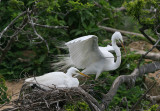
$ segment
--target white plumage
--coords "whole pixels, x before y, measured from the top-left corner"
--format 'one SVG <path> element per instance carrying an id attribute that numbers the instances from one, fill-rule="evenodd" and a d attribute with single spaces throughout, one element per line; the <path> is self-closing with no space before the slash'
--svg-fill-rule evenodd
<path id="1" fill-rule="evenodd" d="M 80 69 L 84 69 L 82 72 L 82 73 L 87 74 L 96 74 L 96 79 L 98 78 L 102 71 L 108 71 L 117 69 L 120 65 L 121 61 L 121 54 L 120 49 L 116 44 L 116 42 L 117 40 L 121 42 L 122 44 L 123 40 L 122 36 L 120 32 L 115 32 L 112 36 L 112 46 L 108 45 L 107 47 L 99 47 L 98 44 L 98 37 L 94 35 L 90 35 L 81 37 L 70 41 L 65 44 L 68 47 L 69 51 L 69 57 L 64 57 L 63 60 L 56 64 L 54 65 L 59 65 L 66 64 L 66 66 L 74 66 Z M 113 54 L 109 51 L 115 51 L 117 58 L 115 62 Z"/>
<path id="2" fill-rule="evenodd" d="M 77 75 L 80 74 L 84 76 L 90 77 L 82 73 L 77 69 L 73 67 L 72 67 L 68 69 L 66 74 L 62 72 L 52 72 L 45 74 L 41 76 L 29 78 L 25 80 L 25 82 L 30 84 L 31 85 L 35 84 L 43 89 L 47 90 L 51 90 L 51 88 L 66 88 L 77 87 L 79 86 L 79 82 L 77 78 L 72 77 L 73 74 Z"/>

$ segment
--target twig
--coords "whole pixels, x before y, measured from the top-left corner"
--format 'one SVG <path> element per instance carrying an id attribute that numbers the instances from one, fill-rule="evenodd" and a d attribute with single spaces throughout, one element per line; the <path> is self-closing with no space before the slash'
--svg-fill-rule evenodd
<path id="1" fill-rule="evenodd" d="M 144 30 L 147 28 L 143 27 L 138 30 L 145 36 L 143 37 L 145 37 L 149 40 L 151 44 L 154 44 L 153 40 L 146 34 L 145 34 Z"/>
<path id="2" fill-rule="evenodd" d="M 149 53 L 144 57 L 143 55 L 144 59 L 145 58 L 153 60 L 158 61 L 160 60 L 160 54 L 158 53 L 151 52 Z M 146 53 L 146 51 L 136 49 L 130 48 L 130 51 L 135 51 L 135 54 L 145 55 Z"/>
<path id="3" fill-rule="evenodd" d="M 156 62 L 148 64 L 142 66 L 138 69 L 136 69 L 129 75 L 122 75 L 116 78 L 113 83 L 109 91 L 104 97 L 102 100 L 102 104 L 101 104 L 103 109 L 107 108 L 109 104 L 112 100 L 115 94 L 116 94 L 119 87 L 122 83 L 127 83 L 128 85 L 133 84 L 134 84 L 137 77 L 141 76 L 146 73 L 149 73 L 154 72 L 158 70 L 160 70 L 160 62 Z"/>
<path id="4" fill-rule="evenodd" d="M 113 32 L 111 33 L 118 31 L 125 35 L 128 34 L 128 35 L 132 35 L 142 37 L 144 38 L 145 36 L 142 34 L 131 32 L 122 30 L 116 29 L 109 27 L 107 27 L 99 25 L 98 27 L 103 29 L 109 32 Z M 156 41 L 154 38 L 150 37 L 152 41 Z"/>
<path id="5" fill-rule="evenodd" d="M 152 104 L 154 104 L 158 102 L 159 100 L 160 102 L 160 95 L 154 96 L 146 95 L 146 97 L 150 102 L 151 100 Z"/>
<path id="6" fill-rule="evenodd" d="M 155 44 L 154 44 L 152 48 L 143 55 L 141 57 L 139 60 L 138 66 L 137 66 L 139 69 L 140 65 L 140 64 L 143 59 L 144 57 L 145 59 L 145 56 L 149 53 L 157 46 L 160 41 L 160 37 Z"/>
<path id="7" fill-rule="evenodd" d="M 145 98 L 147 93 L 149 93 L 149 92 L 156 84 L 156 82 L 154 82 L 154 84 L 143 94 L 144 95 L 140 97 L 136 103 L 132 106 L 131 111 L 135 111 L 135 109 L 138 105 L 139 103 L 140 105 L 140 101 L 141 102 L 143 98 Z"/>
<path id="8" fill-rule="evenodd" d="M 41 35 L 37 33 L 36 29 L 35 29 L 35 24 L 33 22 L 32 18 L 30 17 L 29 13 L 27 13 L 27 15 L 30 22 L 29 22 L 31 24 L 32 28 L 36 36 L 37 35 L 37 38 L 36 39 L 41 39 L 46 44 L 46 47 L 47 47 L 48 53 L 50 52 L 49 47 L 47 41 Z M 29 11 L 28 11 L 29 12 Z M 40 42 L 41 43 L 41 42 Z"/>
<path id="9" fill-rule="evenodd" d="M 44 28 L 48 28 L 61 29 L 66 29 L 70 27 L 66 26 L 52 26 L 44 25 L 33 23 L 35 26 L 44 27 Z"/>
<path id="10" fill-rule="evenodd" d="M 25 14 L 26 14 L 27 11 L 25 11 L 20 14 L 13 20 L 11 22 L 0 34 L 0 40 L 3 35 L 11 25 L 15 24 L 14 23 L 17 19 Z"/>
<path id="11" fill-rule="evenodd" d="M 10 35 L 10 39 L 7 44 L 5 48 L 2 49 L 1 47 L 2 54 L 0 56 L 0 63 L 1 63 L 6 54 L 9 50 L 14 41 L 15 37 L 20 33 L 18 32 L 22 32 L 20 31 L 24 29 L 23 28 L 27 25 L 27 21 L 26 23 L 27 19 L 24 19 L 21 25 L 20 24 L 20 28 L 11 36 Z"/>

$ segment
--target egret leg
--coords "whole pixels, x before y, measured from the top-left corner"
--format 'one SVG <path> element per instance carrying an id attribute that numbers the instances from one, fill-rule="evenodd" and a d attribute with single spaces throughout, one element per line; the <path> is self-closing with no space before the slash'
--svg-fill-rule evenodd
<path id="1" fill-rule="evenodd" d="M 101 73 L 101 71 L 99 71 L 96 73 L 96 77 L 95 79 L 96 81 L 98 77 L 99 77 Z"/>

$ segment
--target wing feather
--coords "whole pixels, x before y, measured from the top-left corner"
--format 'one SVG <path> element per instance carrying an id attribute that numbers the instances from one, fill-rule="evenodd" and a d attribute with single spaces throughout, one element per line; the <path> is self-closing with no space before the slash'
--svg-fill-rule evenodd
<path id="1" fill-rule="evenodd" d="M 100 59 L 104 59 L 104 57 L 100 50 L 99 51 L 98 44 L 98 37 L 94 35 L 87 35 L 89 36 L 84 36 L 73 40 L 66 43 L 67 47 L 68 45 L 70 57 L 72 61 L 77 68 L 81 68 L 83 69 L 92 64 L 100 60 Z"/>

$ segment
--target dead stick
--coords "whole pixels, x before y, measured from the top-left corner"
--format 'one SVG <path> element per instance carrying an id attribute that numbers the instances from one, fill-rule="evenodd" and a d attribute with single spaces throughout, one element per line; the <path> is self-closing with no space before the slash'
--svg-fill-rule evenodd
<path id="1" fill-rule="evenodd" d="M 134 111 L 137 106 L 142 100 L 151 89 L 155 86 L 156 82 L 154 82 L 154 84 L 146 91 L 144 95 L 140 97 L 138 101 L 137 100 L 136 105 L 135 103 L 131 109 L 131 111 Z"/>

